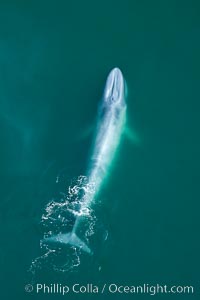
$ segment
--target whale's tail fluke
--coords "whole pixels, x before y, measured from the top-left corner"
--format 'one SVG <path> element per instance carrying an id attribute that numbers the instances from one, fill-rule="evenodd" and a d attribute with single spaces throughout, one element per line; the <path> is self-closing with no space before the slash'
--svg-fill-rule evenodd
<path id="1" fill-rule="evenodd" d="M 46 238 L 41 242 L 46 243 L 54 243 L 69 244 L 71 245 L 79 248 L 85 252 L 89 254 L 93 254 L 92 253 L 91 249 L 87 246 L 85 242 L 83 241 L 72 231 L 73 232 L 68 233 L 60 234 L 62 233 L 49 237 Z"/>

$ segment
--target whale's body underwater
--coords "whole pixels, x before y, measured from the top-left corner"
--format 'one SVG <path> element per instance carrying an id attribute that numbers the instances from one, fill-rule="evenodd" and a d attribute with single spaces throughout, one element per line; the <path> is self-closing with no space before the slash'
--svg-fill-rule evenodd
<path id="1" fill-rule="evenodd" d="M 97 128 L 97 134 L 94 140 L 94 145 L 87 173 L 88 183 L 92 183 L 94 187 L 94 191 L 91 193 L 86 191 L 81 202 L 80 212 L 90 207 L 104 180 L 108 172 L 109 167 L 111 164 L 120 141 L 121 136 L 124 128 L 126 117 L 125 87 L 125 82 L 122 73 L 119 68 L 114 68 L 108 76 L 105 87 L 101 104 L 99 110 Z M 81 213 L 77 215 L 72 231 L 68 233 L 62 233 L 49 237 L 44 240 L 46 242 L 54 242 L 68 244 L 81 248 L 85 252 L 91 253 L 91 251 L 84 241 L 79 238 L 77 234 L 79 233 L 83 218 Z"/>

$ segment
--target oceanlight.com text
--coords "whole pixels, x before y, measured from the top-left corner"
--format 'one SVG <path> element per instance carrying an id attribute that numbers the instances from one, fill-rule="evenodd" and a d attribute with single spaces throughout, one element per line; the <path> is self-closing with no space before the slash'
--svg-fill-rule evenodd
<path id="1" fill-rule="evenodd" d="M 114 283 L 92 284 L 93 283 L 83 284 L 75 283 L 71 285 L 65 284 L 54 283 L 50 284 L 38 283 L 34 285 L 28 284 L 25 286 L 25 290 L 27 293 L 46 294 L 58 294 L 63 295 L 72 294 L 135 294 L 139 295 L 146 294 L 153 296 L 159 294 L 173 294 L 171 295 L 178 294 L 194 294 L 194 286 L 188 285 L 169 285 L 163 284 L 165 285 L 156 284 L 154 285 L 147 283 L 139 285 L 122 285 Z"/>

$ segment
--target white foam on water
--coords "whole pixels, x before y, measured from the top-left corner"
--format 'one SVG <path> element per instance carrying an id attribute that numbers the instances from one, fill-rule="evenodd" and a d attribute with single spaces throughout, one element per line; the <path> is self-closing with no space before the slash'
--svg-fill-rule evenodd
<path id="1" fill-rule="evenodd" d="M 94 182 L 88 182 L 88 178 L 85 176 L 79 176 L 77 179 L 73 180 L 66 193 L 62 193 L 62 197 L 60 201 L 52 200 L 47 204 L 42 215 L 40 223 L 43 230 L 43 239 L 47 238 L 60 233 L 71 231 L 74 223 L 77 216 L 84 216 L 84 237 L 87 242 L 92 235 L 93 235 L 95 231 L 96 217 L 92 209 L 83 205 L 86 197 L 94 197 L 95 193 L 95 186 Z M 57 246 L 40 242 L 40 250 L 44 253 L 33 260 L 29 270 L 33 276 L 41 269 L 46 266 L 57 272 L 66 272 L 73 271 L 80 266 L 80 260 L 81 253 L 80 249 L 70 245 L 66 246 L 59 245 Z M 58 260 L 62 256 L 61 262 Z"/>

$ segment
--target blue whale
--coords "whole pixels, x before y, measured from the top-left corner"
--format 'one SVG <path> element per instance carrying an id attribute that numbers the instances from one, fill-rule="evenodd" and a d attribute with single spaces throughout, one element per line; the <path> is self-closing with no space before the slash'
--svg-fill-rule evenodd
<path id="1" fill-rule="evenodd" d="M 85 191 L 81 204 L 80 210 L 77 214 L 75 222 L 72 231 L 68 233 L 61 233 L 44 239 L 45 242 L 52 242 L 68 244 L 78 247 L 87 253 L 91 253 L 89 246 L 81 239 L 78 236 L 81 230 L 81 226 L 87 209 L 91 207 L 94 201 L 95 197 L 99 191 L 101 186 L 107 175 L 110 166 L 112 162 L 118 146 L 119 145 L 121 136 L 125 125 L 126 115 L 125 88 L 125 82 L 122 73 L 119 68 L 114 68 L 108 75 L 102 99 L 98 112 L 98 117 L 96 135 L 94 139 L 92 152 L 89 163 L 87 174 L 88 182 L 93 184 L 94 190 L 89 192 Z"/>

